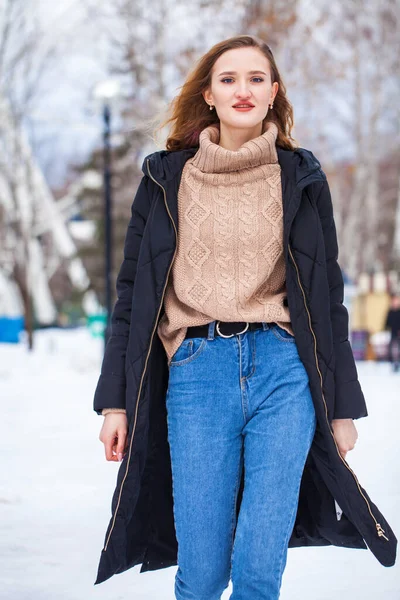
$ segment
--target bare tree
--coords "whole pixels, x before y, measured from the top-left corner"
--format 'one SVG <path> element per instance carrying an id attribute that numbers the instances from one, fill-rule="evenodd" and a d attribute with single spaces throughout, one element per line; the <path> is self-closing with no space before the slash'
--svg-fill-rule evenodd
<path id="1" fill-rule="evenodd" d="M 399 41 L 400 29 L 398 1 L 387 1 L 382 3 L 377 0 L 371 0 L 367 3 L 357 0 L 353 0 L 344 7 L 342 17 L 354 23 L 354 29 L 349 34 L 348 41 L 353 49 L 353 59 L 348 66 L 349 77 L 353 87 L 352 119 L 353 125 L 352 132 L 355 145 L 355 156 L 354 183 L 350 199 L 348 216 L 344 223 L 342 239 L 343 245 L 343 255 L 350 275 L 355 276 L 361 271 L 370 271 L 390 265 L 382 265 L 379 259 L 379 241 L 382 235 L 383 211 L 384 205 L 382 201 L 386 186 L 381 176 L 383 165 L 399 151 L 400 139 L 397 131 L 392 129 L 390 113 L 393 109 L 393 91 L 400 92 L 399 51 Z M 395 193 L 392 201 L 386 209 L 391 211 L 393 220 L 395 211 Z"/>
<path id="2" fill-rule="evenodd" d="M 87 22 L 95 25 L 102 43 L 107 46 L 108 72 L 122 82 L 123 97 L 120 102 L 118 138 L 113 145 L 113 185 L 114 265 L 117 266 L 122 258 L 124 237 L 132 199 L 140 179 L 140 167 L 143 156 L 161 144 L 152 137 L 153 118 L 167 110 L 168 103 L 177 92 L 177 88 L 197 58 L 206 47 L 229 32 L 230 25 L 239 23 L 241 0 L 224 0 L 218 3 L 204 0 L 189 3 L 183 0 L 176 0 L 172 3 L 167 0 L 156 0 L 150 3 L 145 0 L 116 0 L 111 3 L 99 3 L 94 0 L 84 0 L 87 12 Z M 102 197 L 99 191 L 95 193 L 84 190 L 81 201 L 84 215 L 96 222 L 97 242 L 101 245 L 103 238 L 103 222 Z M 81 248 L 80 254 L 89 272 L 94 289 L 103 297 L 103 256 L 93 247 Z M 100 170 L 102 165 L 101 152 L 96 148 L 81 170 L 90 169 Z M 214 27 L 206 26 L 211 21 Z"/>
<path id="3" fill-rule="evenodd" d="M 277 1 L 263 2 L 252 0 L 245 3 L 243 26 L 273 45 L 278 62 L 282 69 L 289 96 L 295 106 L 296 127 L 295 136 L 300 145 L 309 145 L 321 159 L 331 183 L 340 240 L 340 260 L 350 275 L 356 277 L 360 271 L 389 266 L 391 252 L 386 247 L 386 257 L 382 256 L 382 245 L 388 239 L 394 240 L 394 231 L 388 231 L 389 223 L 395 223 L 396 202 L 399 195 L 396 182 L 387 179 L 388 165 L 398 158 L 400 146 L 399 131 L 399 103 L 394 101 L 400 91 L 399 61 L 400 57 L 400 0 L 371 1 L 352 0 L 345 3 L 333 3 L 326 0 L 317 4 L 309 0 L 300 0 L 289 4 Z M 340 179 L 345 161 L 352 166 L 352 182 L 348 189 Z"/>
<path id="4" fill-rule="evenodd" d="M 35 250 L 36 245 L 31 233 L 34 226 L 37 207 L 34 195 L 35 186 L 30 185 L 35 167 L 27 147 L 24 131 L 24 124 L 39 87 L 39 83 L 50 63 L 55 57 L 55 48 L 44 43 L 44 35 L 35 17 L 32 6 L 21 0 L 4 0 L 0 8 L 0 144 L 2 150 L 0 160 L 1 195 L 0 202 L 3 206 L 3 218 L 0 224 L 3 230 L 0 238 L 2 245 L 0 249 L 0 266 L 8 271 L 18 286 L 24 306 L 25 325 L 28 333 L 29 349 L 33 346 L 32 277 L 32 254 Z"/>
<path id="5" fill-rule="evenodd" d="M 124 80 L 126 93 L 123 114 L 123 127 L 128 155 L 140 157 L 153 142 L 146 137 L 146 119 L 162 108 L 176 92 L 176 86 L 199 55 L 213 43 L 236 33 L 252 33 L 265 40 L 272 48 L 281 68 L 290 99 L 294 105 L 296 118 L 294 136 L 301 146 L 310 147 L 320 159 L 329 177 L 338 227 L 341 264 L 353 278 L 362 270 L 388 266 L 391 260 L 397 199 L 400 195 L 397 181 L 387 177 L 389 164 L 396 162 L 400 147 L 398 103 L 393 101 L 400 92 L 399 0 L 369 1 L 351 0 L 346 3 L 334 3 L 324 0 L 318 4 L 310 0 L 268 0 L 222 0 L 218 3 L 205 0 L 188 3 L 178 0 L 174 3 L 158 0 L 150 4 L 144 0 L 122 0 L 98 5 L 92 0 L 85 0 L 92 20 L 95 16 L 110 44 L 109 71 Z"/>

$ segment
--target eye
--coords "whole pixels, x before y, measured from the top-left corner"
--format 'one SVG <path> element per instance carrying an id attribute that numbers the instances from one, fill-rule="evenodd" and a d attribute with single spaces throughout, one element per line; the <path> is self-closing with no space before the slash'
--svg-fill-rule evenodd
<path id="1" fill-rule="evenodd" d="M 261 82 L 262 82 L 265 80 L 261 77 L 253 77 L 252 80 L 257 79 Z M 231 81 L 234 79 L 232 78 L 227 77 L 227 78 L 222 79 L 221 82 L 225 82 L 229 80 Z"/>

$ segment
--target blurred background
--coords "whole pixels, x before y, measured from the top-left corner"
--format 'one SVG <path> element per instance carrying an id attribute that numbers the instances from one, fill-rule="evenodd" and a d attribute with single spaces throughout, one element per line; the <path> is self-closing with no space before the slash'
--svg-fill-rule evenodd
<path id="1" fill-rule="evenodd" d="M 123 243 L 144 156 L 164 146 L 156 143 L 148 120 L 165 110 L 197 58 L 219 40 L 241 33 L 255 34 L 270 44 L 295 111 L 294 138 L 320 160 L 331 187 L 339 245 L 339 260 L 345 282 L 345 302 L 350 314 L 351 341 L 371 417 L 356 423 L 362 440 L 349 458 L 366 488 L 395 529 L 400 497 L 399 473 L 395 460 L 399 395 L 400 231 L 400 0 L 185 0 L 57 0 L 0 0 L 0 385 L 5 431 L 1 444 L 16 468 L 4 475 L 0 496 L 6 518 L 2 526 L 3 552 L 8 575 L 3 575 L 1 598 L 80 599 L 114 593 L 114 598 L 134 597 L 139 598 L 172 598 L 173 568 L 156 574 L 122 574 L 94 590 L 93 586 L 117 470 L 105 461 L 97 435 L 102 422 L 92 410 L 92 398 L 101 364 L 108 310 L 115 300 L 115 279 L 122 259 Z M 399 570 L 384 570 L 370 553 L 352 552 L 349 568 L 349 550 L 333 548 L 306 549 L 290 553 L 282 599 L 298 597 L 298 589 L 307 589 L 310 568 L 322 575 L 333 560 L 342 574 L 323 598 L 352 597 L 393 600 L 400 598 Z M 320 587 L 307 594 L 307 600 L 322 600 Z M 312 566 L 303 569 L 304 553 L 312 554 Z"/>
<path id="2" fill-rule="evenodd" d="M 217 40 L 242 32 L 257 34 L 271 45 L 295 111 L 294 135 L 299 145 L 311 149 L 321 161 L 332 190 L 339 241 L 339 259 L 346 282 L 346 300 L 351 310 L 354 349 L 360 359 L 387 359 L 389 331 L 384 332 L 391 294 L 400 293 L 400 51 L 399 0 L 335 2 L 222 0 L 210 2 L 117 0 L 111 3 L 91 0 L 51 2 L 43 0 L 1 0 L 0 5 L 0 275 L 0 341 L 18 341 L 24 328 L 29 346 L 34 346 L 34 330 L 49 326 L 72 327 L 86 324 L 95 336 L 101 331 L 107 305 L 107 271 L 111 271 L 111 301 L 115 300 L 115 277 L 121 261 L 124 236 L 132 202 L 141 174 L 143 156 L 157 148 L 147 121 L 162 111 L 177 92 L 193 62 Z M 108 235 L 108 221 L 112 220 L 112 241 Z M 104 247 L 111 240 L 108 260 Z M 111 174 L 107 200 L 107 173 Z"/>

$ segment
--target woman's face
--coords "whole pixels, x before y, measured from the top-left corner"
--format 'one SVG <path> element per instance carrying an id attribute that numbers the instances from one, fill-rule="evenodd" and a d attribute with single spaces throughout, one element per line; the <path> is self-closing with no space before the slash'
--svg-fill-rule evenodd
<path id="1" fill-rule="evenodd" d="M 210 88 L 202 94 L 208 104 L 214 105 L 219 119 L 224 126 L 232 128 L 238 128 L 251 129 L 258 125 L 265 117 L 269 109 L 269 104 L 273 102 L 279 87 L 277 82 L 271 82 L 269 61 L 259 49 L 252 47 L 245 47 L 229 50 L 220 56 L 214 64 Z M 253 106 L 248 109 L 235 108 L 235 104 L 249 103 Z"/>

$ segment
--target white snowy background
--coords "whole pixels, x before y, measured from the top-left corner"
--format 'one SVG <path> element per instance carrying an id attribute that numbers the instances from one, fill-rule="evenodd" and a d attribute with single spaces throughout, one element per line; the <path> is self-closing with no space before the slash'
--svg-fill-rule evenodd
<path id="1" fill-rule="evenodd" d="M 139 574 L 139 565 L 99 585 L 94 586 L 100 554 L 110 515 L 111 498 L 119 464 L 105 461 L 103 446 L 98 437 L 103 418 L 92 410 L 93 393 L 99 373 L 103 342 L 91 338 L 88 332 L 83 329 L 66 331 L 49 330 L 36 333 L 36 351 L 30 354 L 23 346 L 0 345 L 0 393 L 2 401 L 1 471 L 0 492 L 1 515 L 0 534 L 0 600 L 90 600 L 94 599 L 131 600 L 173 600 L 176 567 Z M 369 416 L 356 422 L 359 438 L 355 448 L 346 457 L 362 485 L 387 519 L 398 537 L 400 533 L 399 427 L 400 417 L 400 374 L 391 374 L 388 363 L 358 363 L 359 376 L 367 401 Z M 387 568 L 383 567 L 370 551 L 326 547 L 289 549 L 287 566 L 284 574 L 280 600 L 400 600 L 400 564 Z M 231 592 L 231 584 L 222 597 L 226 600 Z"/>
<path id="2" fill-rule="evenodd" d="M 0 600 L 86 600 L 110 598 L 114 600 L 173 600 L 176 567 L 139 574 L 139 566 L 94 587 L 100 555 L 110 515 L 111 500 L 119 464 L 107 462 L 98 436 L 103 419 L 92 410 L 93 395 L 100 369 L 103 342 L 91 338 L 86 330 L 63 331 L 48 330 L 35 334 L 35 352 L 29 353 L 24 346 L 0 345 L 0 396 L 2 400 L 3 434 L 1 438 L 0 519 Z M 82 159 L 99 139 L 101 129 L 100 116 L 89 101 L 92 86 L 107 74 L 109 47 L 95 22 L 92 26 L 82 18 L 88 6 L 98 4 L 113 7 L 113 3 L 90 0 L 37 0 L 31 3 L 49 38 L 60 38 L 65 46 L 61 61 L 43 80 L 35 109 L 31 115 L 30 135 L 36 155 L 50 183 L 58 185 L 68 171 L 68 161 Z M 400 409 L 400 374 L 391 374 L 388 363 L 358 363 L 359 376 L 367 401 L 369 416 L 356 422 L 360 440 L 346 458 L 361 483 L 400 538 L 400 471 L 398 462 Z M 400 565 L 384 568 L 370 551 L 326 547 L 289 549 L 280 600 L 400 600 Z M 310 121 L 309 140 L 315 148 L 321 125 L 327 126 L 327 138 L 342 158 L 351 146 L 343 135 L 353 131 L 352 94 L 340 78 L 328 74 L 330 105 L 321 91 L 295 95 L 297 121 L 308 123 L 308 115 L 315 114 L 315 121 Z M 219 38 L 221 27 L 238 18 L 234 10 L 224 14 L 225 22 L 215 16 L 206 29 L 204 11 L 189 22 L 176 14 L 166 47 L 174 56 L 185 46 L 188 36 L 198 42 L 195 29 L 206 32 L 207 46 Z M 397 79 L 383 79 L 385 85 L 369 86 L 376 79 L 368 74 L 363 90 L 383 90 L 387 103 L 378 113 L 385 116 L 389 107 L 396 109 L 397 86 L 388 86 Z M 341 59 L 344 51 L 340 38 L 327 36 L 324 29 L 316 28 L 319 53 L 324 51 Z M 296 40 L 305 20 L 311 35 L 318 3 L 302 0 L 299 4 Z M 397 127 L 381 130 L 380 141 L 396 144 Z M 303 74 L 287 73 L 290 93 Z M 377 5 L 376 0 L 363 4 L 362 16 Z M 315 52 L 316 45 L 307 42 L 300 52 Z M 167 72 L 167 79 L 172 88 L 178 83 Z M 387 43 L 388 54 L 396 55 L 396 48 Z M 332 3 L 332 16 L 342 6 Z M 187 14 L 191 3 L 181 3 Z M 230 586 L 222 598 L 227 600 L 231 590 Z M 317 112 L 315 102 L 322 104 Z"/>

